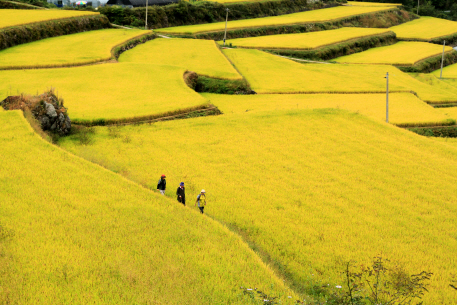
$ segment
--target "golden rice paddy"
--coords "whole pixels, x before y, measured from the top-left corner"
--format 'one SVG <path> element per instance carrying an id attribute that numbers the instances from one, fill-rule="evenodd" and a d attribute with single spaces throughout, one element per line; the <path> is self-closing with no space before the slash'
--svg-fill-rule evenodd
<path id="1" fill-rule="evenodd" d="M 374 64 L 384 64 L 404 66 L 413 65 L 422 60 L 435 56 L 441 55 L 443 51 L 443 46 L 425 42 L 412 42 L 400 41 L 393 45 L 385 46 L 374 48 L 361 52 L 337 58 L 333 60 L 340 63 Z M 449 47 L 445 47 L 445 53 L 454 52 L 453 48 L 448 46 Z"/>
<path id="2" fill-rule="evenodd" d="M 76 139 L 67 138 L 62 143 L 63 147 L 82 157 L 123 169 L 129 178 L 153 188 L 158 173 L 166 172 L 170 185 L 177 186 L 181 180 L 186 183 L 189 198 L 194 198 L 203 187 L 207 192 L 208 204 L 206 213 L 211 217 L 236 228 L 272 259 L 287 267 L 287 271 L 294 283 L 303 288 L 310 285 L 343 285 L 342 263 L 352 259 L 362 264 L 380 253 L 404 266 L 408 274 L 428 269 L 434 273 L 429 291 L 423 300 L 427 303 L 454 304 L 457 300 L 457 295 L 449 291 L 449 281 L 457 268 L 454 258 L 457 248 L 453 229 L 456 225 L 457 175 L 457 149 L 438 147 L 427 139 L 384 123 L 377 123 L 362 115 L 329 109 L 283 110 L 229 113 L 223 116 L 193 119 L 119 128 L 117 137 L 109 135 L 114 131 L 97 127 L 93 145 L 81 146 Z M 243 102 L 248 110 L 249 98 L 242 101 L 236 96 L 232 103 Z M 166 194 L 174 199 L 174 189 Z M 128 136 L 130 143 L 123 141 Z M 276 104 L 281 107 L 281 99 Z"/>
<path id="3" fill-rule="evenodd" d="M 231 43 L 233 46 L 246 48 L 271 49 L 293 49 L 308 50 L 346 41 L 365 37 L 369 36 L 378 35 L 391 32 L 387 29 L 355 28 L 341 28 L 339 29 L 306 33 L 303 33 L 262 36 L 227 40 L 226 44 Z M 217 42 L 222 45 L 222 41 Z"/>
<path id="4" fill-rule="evenodd" d="M 31 70 L 22 70 L 0 71 L 0 100 L 9 95 L 24 93 L 32 94 L 40 93 L 50 88 L 55 88 L 59 94 L 65 99 L 65 105 L 69 110 L 72 120 L 89 121 L 104 119 L 115 119 L 139 117 L 192 107 L 205 104 L 206 100 L 188 87 L 183 80 L 184 69 L 172 66 L 166 66 L 132 63 L 121 63 L 119 64 L 104 64 L 71 68 Z"/>
<path id="5" fill-rule="evenodd" d="M 111 50 L 116 46 L 133 38 L 149 33 L 151 31 L 135 30 L 111 29 L 100 30 L 61 36 L 45 39 L 30 43 L 20 45 L 0 51 L 0 69 L 9 68 L 38 67 L 45 67 L 77 65 L 107 60 L 111 59 Z"/>
<path id="6" fill-rule="evenodd" d="M 90 304 L 145 304 L 153 302 L 159 304 L 257 304 L 248 296 L 243 296 L 240 287 L 255 288 L 277 297 L 285 304 L 297 298 L 249 248 L 240 238 L 218 223 L 193 211 L 174 200 L 161 196 L 101 167 L 88 162 L 44 141 L 32 130 L 19 111 L 0 112 L 0 143 L 3 151 L 0 166 L 0 201 L 2 205 L 0 216 L 0 265 L 2 269 L 0 303 L 27 304 Z M 193 196 L 189 194 L 189 203 Z"/>
<path id="7" fill-rule="evenodd" d="M 316 22 L 330 21 L 353 16 L 384 11 L 393 9 L 390 7 L 359 7 L 340 6 L 331 8 L 315 10 L 297 13 L 278 16 L 232 21 L 228 21 L 227 30 L 256 27 L 301 24 Z M 225 22 L 221 22 L 217 23 L 214 23 L 176 27 L 164 28 L 156 30 L 157 32 L 170 33 L 183 33 L 194 34 L 203 32 L 220 31 L 224 30 L 225 26 Z"/>
<path id="8" fill-rule="evenodd" d="M 421 17 L 415 20 L 404 23 L 400 25 L 391 27 L 390 29 L 397 34 L 397 38 L 402 39 L 409 39 L 428 40 L 439 37 L 453 34 L 457 32 L 457 22 L 448 20 L 431 17 Z"/>
<path id="9" fill-rule="evenodd" d="M 346 110 L 364 115 L 379 121 L 386 121 L 386 94 L 272 94 L 242 95 L 238 96 L 213 94 L 201 94 L 224 113 L 228 114 L 237 113 L 250 113 L 255 112 L 306 109 L 316 109 L 329 108 Z M 445 115 L 436 108 L 431 107 L 410 93 L 393 93 L 389 95 L 389 123 L 401 126 L 412 126 L 443 125 L 448 123 L 450 118 L 457 119 L 457 117 Z"/>
<path id="10" fill-rule="evenodd" d="M 403 4 L 399 3 L 388 3 L 370 2 L 350 1 L 347 1 L 347 5 L 356 6 L 393 6 L 400 6 Z"/>
<path id="11" fill-rule="evenodd" d="M 180 67 L 195 72 L 199 74 L 218 78 L 231 79 L 240 79 L 242 78 L 227 59 L 221 52 L 214 41 L 190 39 L 163 39 L 161 38 L 150 41 L 122 54 L 119 59 L 120 62 L 127 62 L 156 64 L 160 65 L 166 63 L 167 65 Z"/>
<path id="12" fill-rule="evenodd" d="M 395 67 L 386 65 L 310 64 L 302 64 L 257 50 L 241 49 L 225 49 L 224 52 L 250 84 L 254 91 L 264 94 L 272 93 L 386 93 L 386 73 L 390 72 L 389 83 L 389 89 L 393 92 L 415 92 L 422 101 L 441 103 L 457 101 L 457 96 L 452 93 L 440 90 L 417 80 L 404 73 Z"/>
<path id="13" fill-rule="evenodd" d="M 0 9 L 0 29 L 2 28 L 32 23 L 66 18 L 77 17 L 89 15 L 95 15 L 100 13 L 96 13 L 88 11 L 57 10 L 28 10 L 6 9 Z"/>

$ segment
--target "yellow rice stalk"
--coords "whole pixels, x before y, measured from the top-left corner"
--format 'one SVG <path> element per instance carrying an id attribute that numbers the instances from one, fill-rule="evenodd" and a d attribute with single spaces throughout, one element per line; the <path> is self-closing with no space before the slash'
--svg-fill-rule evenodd
<path id="1" fill-rule="evenodd" d="M 387 29 L 355 28 L 341 28 L 339 29 L 306 33 L 274 35 L 254 37 L 234 39 L 225 41 L 227 44 L 232 43 L 233 46 L 246 48 L 283 49 L 309 50 L 354 39 L 387 33 L 391 31 Z M 217 42 L 222 45 L 221 41 Z"/>
<path id="2" fill-rule="evenodd" d="M 261 94 L 270 93 L 386 93 L 386 72 L 390 72 L 390 92 L 415 92 L 422 101 L 433 102 L 448 102 L 457 101 L 457 96 L 448 92 L 441 91 L 429 85 L 420 82 L 392 66 L 378 65 L 319 64 L 302 64 L 257 50 L 241 49 L 225 49 L 224 52 L 250 84 L 253 90 Z"/>
<path id="3" fill-rule="evenodd" d="M 457 64 L 453 64 L 443 68 L 442 77 L 445 79 L 457 79 Z M 440 77 L 441 73 L 441 70 L 439 69 L 431 73 L 432 74 L 437 77 Z"/>
<path id="4" fill-rule="evenodd" d="M 105 61 L 111 59 L 111 50 L 116 46 L 131 39 L 138 37 L 150 32 L 151 31 L 137 30 L 107 29 L 81 33 L 50 38 L 30 43 L 17 46 L 0 51 L 0 69 L 29 68 L 70 66 Z"/>
<path id="5" fill-rule="evenodd" d="M 139 117 L 192 107 L 205 104 L 206 100 L 188 87 L 183 80 L 185 69 L 176 67 L 133 63 L 122 63 L 118 64 L 107 64 L 70 68 L 31 70 L 22 70 L 0 71 L 0 100 L 9 95 L 41 92 L 53 86 L 65 100 L 65 106 L 69 108 L 70 118 L 89 121 L 101 119 L 115 119 Z"/>
<path id="6" fill-rule="evenodd" d="M 100 14 L 95 12 L 85 11 L 57 10 L 28 10 L 6 9 L 0 9 L 0 28 L 22 25 L 32 23 L 59 19 L 75 17 Z"/>
<path id="7" fill-rule="evenodd" d="M 90 162 L 86 161 L 44 141 L 33 131 L 19 111 L 0 112 L 0 138 L 1 148 L 0 175 L 0 200 L 1 204 L 0 223 L 1 236 L 0 247 L 2 254 L 0 258 L 2 290 L 0 294 L 0 303 L 28 304 L 32 299 L 34 304 L 148 304 L 253 304 L 248 296 L 244 298 L 239 287 L 256 288 L 274 296 L 281 296 L 281 304 L 293 304 L 297 298 L 240 238 L 218 223 L 169 198 L 160 195 Z M 152 185 L 158 179 L 153 174 Z M 189 193 L 189 204 L 194 197 Z M 117 151 L 110 152 L 117 156 Z"/>
<path id="8" fill-rule="evenodd" d="M 400 6 L 403 4 L 399 3 L 387 3 L 371 2 L 367 2 L 351 1 L 347 1 L 347 5 L 354 6 L 363 6 L 367 7 L 367 6 L 371 7 L 376 6 L 388 7 L 393 6 Z"/>
<path id="9" fill-rule="evenodd" d="M 400 25 L 391 27 L 390 29 L 397 34 L 397 38 L 402 39 L 418 39 L 427 41 L 431 39 L 452 34 L 457 33 L 457 22 L 448 20 L 431 17 L 421 17 L 415 20 L 404 23 Z"/>
<path id="10" fill-rule="evenodd" d="M 422 60 L 442 54 L 443 48 L 442 46 L 425 42 L 412 42 L 400 41 L 393 45 L 386 46 L 370 49 L 362 52 L 340 57 L 334 60 L 339 63 L 376 64 L 384 64 L 404 66 L 413 65 Z M 454 52 L 452 47 L 447 46 L 445 49 L 445 53 Z"/>
<path id="11" fill-rule="evenodd" d="M 240 79 L 242 78 L 227 59 L 221 52 L 214 41 L 190 39 L 164 39 L 160 38 L 148 42 L 122 54 L 119 59 L 120 62 L 127 62 L 157 64 L 159 65 L 164 64 L 180 67 L 190 71 L 196 72 L 199 74 L 217 78 L 230 79 Z"/>
<path id="12" fill-rule="evenodd" d="M 364 115 L 379 121 L 386 121 L 386 94 L 278 94 L 265 94 L 236 96 L 213 94 L 203 94 L 203 96 L 220 109 L 225 114 L 252 112 L 276 111 L 283 110 L 333 108 L 346 110 Z M 449 124 L 450 118 L 456 118 L 445 115 L 436 108 L 430 106 L 419 99 L 411 93 L 393 93 L 389 95 L 389 123 L 401 126 L 420 126 L 443 125 Z"/>
<path id="13" fill-rule="evenodd" d="M 370 13 L 392 10 L 392 7 L 358 7 L 341 6 L 337 7 L 309 11 L 278 16 L 242 20 L 232 21 L 228 21 L 227 30 L 256 27 L 285 25 L 302 24 L 308 23 L 330 21 Z M 192 34 L 204 32 L 219 31 L 224 30 L 225 22 L 218 22 L 220 23 L 215 23 L 195 25 L 158 29 L 157 32 L 170 33 L 183 33 Z"/>
<path id="14" fill-rule="evenodd" d="M 332 109 L 303 110 L 300 103 L 300 109 L 229 113 L 223 116 L 200 118 L 121 128 L 119 137 L 110 137 L 107 128 L 97 128 L 93 144 L 89 146 L 78 145 L 69 138 L 62 142 L 63 147 L 83 157 L 96 158 L 125 169 L 135 181 L 145 181 L 154 188 L 155 174 L 166 170 L 169 185 L 177 185 L 183 180 L 186 184 L 189 198 L 194 198 L 202 188 L 206 189 L 208 198 L 207 214 L 223 223 L 236 227 L 272 259 L 287 267 L 288 274 L 299 287 L 314 285 L 328 285 L 330 292 L 337 285 L 343 285 L 342 263 L 351 259 L 363 264 L 379 253 L 403 265 L 408 273 L 429 270 L 434 272 L 429 289 L 423 300 L 426 304 L 456 304 L 457 295 L 448 291 L 451 276 L 457 269 L 455 257 L 457 245 L 454 241 L 454 229 L 457 225 L 456 209 L 457 193 L 457 149 L 444 147 L 416 134 L 383 123 L 379 123 L 360 115 Z M 250 106 L 250 97 L 242 100 L 247 110 Z M 122 137 L 131 137 L 131 143 L 125 143 Z M 234 97 L 233 103 L 240 102 L 243 97 Z"/>

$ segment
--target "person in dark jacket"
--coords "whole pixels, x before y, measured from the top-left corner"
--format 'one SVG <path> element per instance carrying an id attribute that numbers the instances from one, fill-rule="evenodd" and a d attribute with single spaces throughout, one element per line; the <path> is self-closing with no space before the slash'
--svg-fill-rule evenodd
<path id="1" fill-rule="evenodd" d="M 166 176 L 164 175 L 163 174 L 158 182 L 157 189 L 162 195 L 165 195 L 166 185 L 166 178 L 165 180 Z"/>
<path id="2" fill-rule="evenodd" d="M 177 189 L 176 193 L 178 202 L 182 203 L 185 207 L 185 191 L 184 182 L 181 182 L 179 187 Z"/>

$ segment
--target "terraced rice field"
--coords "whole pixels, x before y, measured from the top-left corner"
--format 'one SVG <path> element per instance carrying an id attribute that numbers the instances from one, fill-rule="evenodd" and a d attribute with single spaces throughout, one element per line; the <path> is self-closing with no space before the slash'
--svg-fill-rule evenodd
<path id="1" fill-rule="evenodd" d="M 457 33 L 457 22 L 448 20 L 431 17 L 419 17 L 421 18 L 408 22 L 404 23 L 400 25 L 391 27 L 390 29 L 397 34 L 397 38 L 401 39 L 418 40 L 422 40 L 426 41 L 430 40 L 434 38 L 440 37 Z"/>
<path id="2" fill-rule="evenodd" d="M 255 304 L 248 296 L 244 297 L 238 287 L 254 287 L 276 296 L 282 295 L 282 302 L 286 304 L 290 297 L 297 298 L 249 248 L 240 238 L 218 223 L 196 213 L 178 203 L 139 186 L 113 173 L 62 150 L 42 140 L 30 127 L 19 111 L 0 113 L 0 141 L 2 148 L 2 157 L 0 161 L 0 200 L 2 207 L 0 214 L 1 249 L 0 264 L 2 268 L 0 303 L 41 304 L 57 303 L 62 304 L 114 303 L 119 304 L 138 304 L 153 301 L 160 304 Z"/>
<path id="3" fill-rule="evenodd" d="M 367 2 L 351 1 L 347 1 L 347 5 L 356 6 L 381 6 L 385 7 L 394 6 L 400 6 L 403 4 L 399 3 L 387 3 L 371 2 Z"/>
<path id="4" fill-rule="evenodd" d="M 185 69 L 172 66 L 163 66 L 146 64 L 126 63 L 119 64 L 107 64 L 70 68 L 31 70 L 22 70 L 0 71 L 0 99 L 13 94 L 27 93 L 31 94 L 40 93 L 53 86 L 65 100 L 65 105 L 69 110 L 72 120 L 83 121 L 90 121 L 104 119 L 114 119 L 138 117 L 198 106 L 206 103 L 205 99 L 192 90 L 184 83 L 183 76 Z"/>
<path id="5" fill-rule="evenodd" d="M 363 115 L 328 109 L 302 110 L 304 109 L 236 113 L 219 116 L 119 128 L 117 137 L 111 136 L 108 128 L 97 128 L 93 145 L 79 146 L 77 138 L 64 140 L 62 146 L 80 156 L 124 169 L 130 178 L 154 189 L 156 173 L 166 172 L 170 186 L 185 181 L 190 199 L 194 198 L 201 188 L 206 188 L 209 203 L 205 211 L 211 217 L 237 228 L 261 249 L 268 252 L 272 259 L 286 267 L 294 283 L 300 287 L 329 285 L 328 292 L 338 285 L 343 285 L 341 273 L 345 261 L 353 259 L 362 264 L 380 253 L 404 266 L 407 273 L 429 270 L 434 273 L 429 291 L 423 300 L 427 303 L 452 304 L 457 301 L 457 295 L 450 291 L 449 282 L 457 267 L 454 257 L 457 250 L 457 243 L 454 237 L 457 193 L 457 150 L 439 146 L 416 134 L 368 119 Z M 123 141 L 125 137 L 131 138 L 130 144 Z M 167 194 L 174 199 L 174 189 Z M 244 106 L 250 107 L 248 98 Z"/>
<path id="6" fill-rule="evenodd" d="M 420 61 L 434 56 L 438 56 L 442 54 L 443 48 L 442 46 L 425 42 L 411 42 L 401 41 L 393 45 L 374 48 L 361 52 L 337 58 L 333 60 L 340 63 L 374 64 L 385 64 L 403 66 L 408 66 L 413 65 Z M 444 53 L 455 52 L 452 47 L 447 46 Z"/>
<path id="7" fill-rule="evenodd" d="M 451 84 L 447 83 L 445 79 L 439 79 L 439 73 L 435 77 L 435 75 L 430 73 L 430 74 L 419 73 L 417 74 L 413 73 L 409 73 L 409 75 L 420 81 L 433 87 L 442 92 L 446 91 L 447 92 L 457 95 L 457 87 L 456 87 Z"/>
<path id="8" fill-rule="evenodd" d="M 32 23 L 51 20 L 83 16 L 88 15 L 95 15 L 100 13 L 89 12 L 91 11 L 82 11 L 60 10 L 26 10 L 4 9 L 0 9 L 0 29 L 2 28 Z"/>
<path id="9" fill-rule="evenodd" d="M 116 46 L 131 39 L 152 32 L 140 30 L 106 29 L 50 38 L 10 48 L 0 51 L 0 69 L 10 68 L 33 67 L 52 67 L 78 65 L 108 60 L 112 57 L 111 50 Z"/>
<path id="10" fill-rule="evenodd" d="M 263 94 L 243 96 L 236 96 L 213 94 L 203 94 L 203 96 L 220 109 L 224 114 L 240 113 L 244 113 L 304 109 L 317 109 L 328 108 L 348 110 L 374 119 L 380 121 L 386 121 L 386 94 L 273 94 Z M 420 100 L 411 93 L 394 93 L 389 95 L 389 123 L 401 126 L 413 126 L 442 125 L 449 124 L 451 118 L 457 119 L 457 117 L 451 117 L 444 114 L 437 109 L 430 106 Z"/>
<path id="11" fill-rule="evenodd" d="M 221 52 L 214 41 L 190 39 L 164 39 L 160 38 L 148 42 L 124 53 L 119 57 L 119 62 L 126 62 L 156 64 L 160 65 L 165 64 L 179 67 L 196 72 L 199 74 L 218 78 L 229 79 L 240 79 L 242 78 L 227 59 Z"/>
<path id="12" fill-rule="evenodd" d="M 239 49 L 227 49 L 223 51 L 235 65 L 242 75 L 247 79 L 254 91 L 264 94 L 270 93 L 386 93 L 386 72 L 390 72 L 389 87 L 391 92 L 416 92 L 423 101 L 440 103 L 457 101 L 457 96 L 449 92 L 445 92 L 416 80 L 393 66 L 371 65 L 316 64 L 302 64 L 257 50 Z"/>
<path id="13" fill-rule="evenodd" d="M 227 40 L 226 44 L 232 43 L 233 46 L 245 48 L 272 49 L 294 49 L 309 50 L 354 39 L 387 33 L 391 31 L 387 29 L 355 28 L 341 28 L 339 29 L 306 33 L 287 34 L 279 35 L 261 36 L 257 37 L 243 38 Z M 224 43 L 220 41 L 218 42 L 221 46 Z"/>
<path id="14" fill-rule="evenodd" d="M 453 64 L 443 68 L 442 77 L 445 79 L 457 79 L 457 64 Z M 433 75 L 437 77 L 440 77 L 441 70 L 440 69 L 430 73 Z"/>
<path id="15" fill-rule="evenodd" d="M 233 21 L 229 21 L 227 27 L 228 30 L 247 28 L 284 25 L 301 24 L 336 20 L 353 16 L 389 10 L 393 7 L 360 7 L 338 6 L 340 7 L 329 8 L 297 13 L 278 16 Z M 205 32 L 219 31 L 223 31 L 225 27 L 225 22 L 220 22 L 218 23 L 214 23 L 175 27 L 158 29 L 157 32 L 183 34 L 193 34 Z"/>

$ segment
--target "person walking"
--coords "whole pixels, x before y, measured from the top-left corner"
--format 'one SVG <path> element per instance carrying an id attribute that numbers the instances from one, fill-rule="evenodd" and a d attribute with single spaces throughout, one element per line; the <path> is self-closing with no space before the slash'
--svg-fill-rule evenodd
<path id="1" fill-rule="evenodd" d="M 201 213 L 203 214 L 204 212 L 204 208 L 206 205 L 206 193 L 204 189 L 203 189 L 199 195 L 197 196 L 196 205 L 198 205 L 199 208 Z"/>
<path id="2" fill-rule="evenodd" d="M 166 185 L 166 176 L 164 175 L 163 174 L 158 182 L 157 189 L 162 195 L 165 195 Z"/>
<path id="3" fill-rule="evenodd" d="M 184 182 L 181 182 L 179 187 L 177 189 L 176 193 L 178 202 L 182 203 L 185 207 L 185 191 Z"/>

